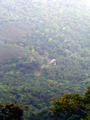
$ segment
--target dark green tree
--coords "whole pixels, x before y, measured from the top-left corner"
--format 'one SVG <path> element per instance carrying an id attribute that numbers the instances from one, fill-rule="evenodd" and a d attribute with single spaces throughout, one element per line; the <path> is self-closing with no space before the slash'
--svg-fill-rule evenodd
<path id="1" fill-rule="evenodd" d="M 62 95 L 64 96 L 60 96 L 56 98 L 54 98 L 52 99 L 53 105 L 52 109 L 54 117 L 55 115 L 57 119 L 61 117 L 66 120 L 76 120 L 77 117 L 77 120 L 80 120 L 82 118 L 86 120 L 88 120 L 90 113 L 89 115 L 90 111 L 90 87 L 88 87 L 85 93 L 85 96 L 81 96 L 80 94 L 73 94 L 73 93 Z"/>
<path id="2" fill-rule="evenodd" d="M 22 120 L 23 118 L 24 111 L 23 110 L 19 105 L 15 104 L 4 104 L 2 105 L 1 103 L 0 108 L 0 120 Z"/>

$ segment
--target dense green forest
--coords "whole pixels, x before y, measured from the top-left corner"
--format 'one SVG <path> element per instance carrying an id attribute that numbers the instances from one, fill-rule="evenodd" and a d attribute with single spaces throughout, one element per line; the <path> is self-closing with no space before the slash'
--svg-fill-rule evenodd
<path id="1" fill-rule="evenodd" d="M 14 1 L 8 0 L 0 0 L 0 104 L 6 104 L 11 103 L 18 104 L 22 106 L 28 105 L 29 109 L 25 111 L 25 120 L 35 120 L 34 114 L 42 116 L 42 111 L 46 111 L 51 104 L 50 99 L 57 96 L 66 94 L 70 92 L 75 93 L 79 93 L 84 96 L 84 92 L 88 85 L 90 87 L 90 4 L 89 0 L 56 0 L 42 0 L 44 1 L 36 0 L 12 0 Z"/>
<path id="2" fill-rule="evenodd" d="M 39 113 L 31 115 L 30 120 L 52 120 L 50 119 L 57 120 L 90 120 L 90 87 L 88 87 L 85 92 L 83 97 L 82 95 L 81 97 L 80 93 L 68 93 L 62 96 L 61 95 L 57 97 L 51 99 L 51 100 L 53 104 L 46 109 L 45 107 L 42 111 L 39 111 Z M 27 118 L 24 119 L 24 112 L 30 107 L 26 106 L 22 106 L 22 108 L 20 105 L 16 104 L 8 103 L 10 104 L 0 104 L 0 120 L 24 120 Z"/>

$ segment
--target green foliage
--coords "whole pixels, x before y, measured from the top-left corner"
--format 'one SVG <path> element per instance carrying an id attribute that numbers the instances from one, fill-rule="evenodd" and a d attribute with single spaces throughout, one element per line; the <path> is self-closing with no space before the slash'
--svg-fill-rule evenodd
<path id="1" fill-rule="evenodd" d="M 29 0 L 27 3 L 27 0 L 19 0 L 17 3 L 17 0 L 12 1 L 10 0 L 0 0 L 0 99 L 0 103 L 6 103 L 7 99 L 11 103 L 16 103 L 24 105 L 28 105 L 30 106 L 28 111 L 26 111 L 26 119 L 29 120 L 30 118 L 30 114 L 34 114 L 32 113 L 35 112 L 41 111 L 44 107 L 48 107 L 49 103 L 49 99 L 54 96 L 65 94 L 71 92 L 73 93 L 78 92 L 83 94 L 85 89 L 90 83 L 90 27 L 89 29 L 90 23 L 89 19 L 90 17 L 90 12 L 89 7 L 88 0 L 46 0 Z M 49 64 L 52 59 L 56 59 L 56 64 Z M 87 94 L 85 99 L 86 103 L 89 98 Z M 87 105 L 87 111 L 89 108 Z"/>
<path id="2" fill-rule="evenodd" d="M 24 112 L 22 108 L 20 108 L 20 106 L 16 104 L 0 104 L 0 120 L 22 120 L 23 118 L 23 114 Z"/>
<path id="3" fill-rule="evenodd" d="M 67 114 L 70 115 L 66 118 L 67 120 L 69 116 L 70 118 L 68 119 L 73 120 L 74 120 L 74 117 L 76 120 L 76 117 L 71 115 L 77 115 L 78 119 L 82 118 L 87 119 L 88 119 L 90 115 L 89 112 L 90 114 L 90 109 L 87 109 L 88 104 L 90 107 L 89 98 L 88 100 L 86 97 L 90 95 L 89 91 L 89 87 L 88 87 L 85 93 L 85 96 L 81 96 L 80 94 L 66 94 L 62 96 L 55 98 L 52 99 L 53 105 L 52 109 L 53 113 L 56 117 L 59 117 L 63 115 L 63 114 Z M 87 101 L 86 103 L 86 99 L 87 99 Z"/>
<path id="4" fill-rule="evenodd" d="M 85 100 L 87 104 L 90 104 L 90 87 L 88 87 L 85 93 Z"/>

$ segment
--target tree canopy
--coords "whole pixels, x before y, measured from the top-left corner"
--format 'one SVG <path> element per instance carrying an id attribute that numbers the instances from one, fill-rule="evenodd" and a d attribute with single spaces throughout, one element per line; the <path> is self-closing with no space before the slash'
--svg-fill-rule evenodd
<path id="1" fill-rule="evenodd" d="M 86 120 L 89 120 L 90 116 L 90 88 L 89 86 L 85 92 L 85 94 L 86 95 L 82 96 L 78 93 L 73 94 L 71 93 L 66 94 L 62 96 L 57 97 L 52 99 L 53 105 L 52 110 L 54 115 L 58 118 L 62 117 L 63 118 L 67 118 L 64 120 L 69 120 L 69 118 L 73 116 L 73 119 L 70 120 L 74 120 L 76 119 L 76 115 L 77 115 L 79 120 L 81 119 L 79 118 L 82 118 Z"/>
<path id="2" fill-rule="evenodd" d="M 13 104 L 11 103 L 9 104 L 0 104 L 0 120 L 22 120 L 23 118 L 24 112 L 22 108 L 17 104 Z"/>

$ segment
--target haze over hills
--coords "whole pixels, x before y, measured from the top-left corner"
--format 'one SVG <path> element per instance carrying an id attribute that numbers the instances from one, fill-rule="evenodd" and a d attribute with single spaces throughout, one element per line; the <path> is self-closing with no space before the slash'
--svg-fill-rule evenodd
<path id="1" fill-rule="evenodd" d="M 36 0 L 0 0 L 0 81 L 1 97 L 0 102 L 6 103 L 8 98 L 8 102 L 12 102 L 21 104 L 26 105 L 31 105 L 30 111 L 37 112 L 43 108 L 48 106 L 50 98 L 60 94 L 71 92 L 81 92 L 82 94 L 85 89 L 90 83 L 90 7 L 89 0 L 59 0 L 42 0 L 44 1 Z M 27 119 L 31 118 L 30 117 L 28 112 Z"/>

